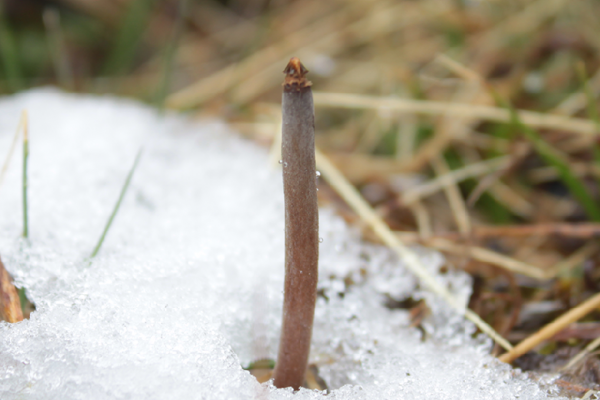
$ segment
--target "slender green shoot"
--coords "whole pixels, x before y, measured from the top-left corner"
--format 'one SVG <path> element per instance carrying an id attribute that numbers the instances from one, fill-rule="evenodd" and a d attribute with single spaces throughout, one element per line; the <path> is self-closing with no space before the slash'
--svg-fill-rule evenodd
<path id="1" fill-rule="evenodd" d="M 184 20 L 188 6 L 190 0 L 179 0 L 178 11 L 174 25 L 173 31 L 164 51 L 164 58 L 163 71 L 155 99 L 155 106 L 162 112 L 164 109 L 164 104 L 171 79 L 174 58 L 180 39 L 183 30 Z"/>
<path id="2" fill-rule="evenodd" d="M 600 222 L 600 209 L 588 192 L 583 182 L 573 173 L 567 160 L 555 149 L 551 145 L 544 141 L 537 131 L 526 125 L 521 121 L 515 109 L 512 105 L 508 105 L 509 110 L 511 117 L 511 123 L 518 129 L 523 132 L 524 136 L 530 141 L 537 152 L 546 162 L 557 170 L 560 178 L 569 189 L 572 195 L 580 202 L 589 218 L 596 222 Z"/>
<path id="3" fill-rule="evenodd" d="M 111 75 L 121 75 L 128 71 L 133 63 L 139 43 L 148 24 L 155 1 L 156 0 L 133 0 L 128 3 L 128 8 L 119 26 L 116 39 L 112 46 L 103 69 L 104 74 Z"/>
<path id="4" fill-rule="evenodd" d="M 23 80 L 21 66 L 20 68 L 19 54 L 14 35 L 5 15 L 2 2 L 0 2 L 0 57 L 5 74 L 7 85 L 11 91 L 16 92 L 20 90 L 23 86 L 22 84 Z"/>
<path id="5" fill-rule="evenodd" d="M 124 198 L 130 184 L 133 175 L 136 169 L 142 154 L 142 149 L 140 149 L 137 154 L 134 162 L 128 174 L 120 193 L 119 197 L 107 222 L 99 240 L 93 251 L 90 256 L 90 259 L 94 258 L 98 253 L 110 228 Z"/>
<path id="6" fill-rule="evenodd" d="M 28 173 L 27 175 L 28 167 L 29 150 L 28 135 L 28 119 L 27 112 L 25 109 L 22 114 L 23 126 L 23 155 L 22 178 L 22 192 L 23 214 L 23 231 L 22 235 L 25 239 L 29 237 L 28 220 Z"/>
<path id="7" fill-rule="evenodd" d="M 16 147 L 18 141 L 19 135 L 23 126 L 26 113 L 22 113 L 21 117 L 20 119 L 8 152 L 1 170 L 0 171 L 0 186 L 2 185 L 4 178 Z"/>

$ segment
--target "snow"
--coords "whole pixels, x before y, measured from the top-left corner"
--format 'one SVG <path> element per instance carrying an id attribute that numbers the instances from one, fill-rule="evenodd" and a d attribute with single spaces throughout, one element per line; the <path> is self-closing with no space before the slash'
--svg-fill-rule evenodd
<path id="1" fill-rule="evenodd" d="M 420 285 L 387 248 L 367 244 L 330 209 L 320 210 L 320 286 L 310 360 L 328 385 L 331 393 L 303 389 L 297 393 L 257 382 L 243 367 L 261 358 L 276 358 L 280 323 L 283 281 L 283 201 L 281 172 L 269 166 L 266 151 L 232 133 L 222 122 L 193 122 L 179 115 L 160 116 L 147 106 L 125 99 L 64 94 L 50 88 L 0 99 L 0 157 L 8 150 L 22 109 L 27 109 L 30 117 L 29 198 L 30 241 L 21 239 L 20 151 L 16 154 L 0 191 L 0 255 L 18 286 L 24 286 L 37 308 L 30 319 L 16 324 L 0 323 L 0 399 L 312 399 L 544 399 L 556 393 L 551 385 L 542 386 L 488 355 L 491 344 L 487 338 L 474 334 L 475 328 Z M 470 278 L 460 271 L 439 272 L 445 260 L 433 251 L 417 249 L 424 264 L 466 304 L 469 294 Z M 88 260 L 117 199 L 139 147 L 145 149 L 126 196 L 97 258 Z M 386 308 L 386 300 L 424 299 L 431 310 L 419 329 L 411 326 L 408 310 Z"/>

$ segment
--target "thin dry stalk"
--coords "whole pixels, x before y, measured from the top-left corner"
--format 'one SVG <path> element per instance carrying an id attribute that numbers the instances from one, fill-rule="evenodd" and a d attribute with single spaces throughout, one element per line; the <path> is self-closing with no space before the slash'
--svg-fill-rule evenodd
<path id="1" fill-rule="evenodd" d="M 398 129 L 396 156 L 399 162 L 408 163 L 413 156 L 417 135 L 417 118 L 413 115 L 406 115 L 401 117 L 400 126 Z"/>
<path id="2" fill-rule="evenodd" d="M 285 276 L 282 332 L 277 361 L 274 372 L 274 385 L 280 388 L 292 386 L 296 391 L 303 384 L 308 362 L 317 289 L 318 275 L 318 210 L 316 188 L 316 177 L 314 131 L 314 108 L 312 98 L 311 83 L 306 80 L 305 75 L 307 71 L 297 58 L 292 58 L 284 71 L 286 75 L 282 100 L 283 129 L 282 136 L 282 155 L 285 208 Z"/>
<path id="3" fill-rule="evenodd" d="M 452 185 L 464 180 L 489 173 L 495 170 L 504 168 L 508 166 L 510 161 L 510 156 L 503 156 L 488 160 L 472 163 L 462 168 L 450 171 L 445 174 L 406 191 L 402 196 L 402 200 L 405 205 L 410 205 L 415 201 L 434 194 L 448 185 Z"/>
<path id="4" fill-rule="evenodd" d="M 314 92 L 314 98 L 315 106 L 357 109 L 388 109 L 394 111 L 430 115 L 452 115 L 459 118 L 468 118 L 498 122 L 511 122 L 510 111 L 503 108 L 488 106 L 435 101 L 405 99 L 390 97 L 381 97 L 351 94 Z M 547 114 L 523 110 L 519 110 L 518 115 L 521 122 L 531 127 L 563 130 L 590 136 L 594 135 L 596 131 L 593 121 L 577 118 L 572 118 L 559 115 Z"/>
<path id="5" fill-rule="evenodd" d="M 536 267 L 526 263 L 481 247 L 468 245 L 462 245 L 455 242 L 439 238 L 431 238 L 426 244 L 443 251 L 460 255 L 468 255 L 477 260 L 486 263 L 517 273 L 536 279 L 543 280 L 548 279 L 548 273 Z"/>
<path id="6" fill-rule="evenodd" d="M 459 189 L 455 182 L 444 185 L 444 191 L 452 211 L 453 217 L 456 222 L 458 229 L 461 234 L 466 235 L 471 231 L 471 225 L 466 206 Z M 438 155 L 432 159 L 432 166 L 438 175 L 447 174 L 451 172 L 446 162 L 443 157 Z"/>
<path id="7" fill-rule="evenodd" d="M 412 204 L 409 207 L 413 214 L 416 220 L 420 238 L 425 240 L 431 237 L 433 232 L 430 214 L 427 209 L 422 202 L 417 200 Z"/>
<path id="8" fill-rule="evenodd" d="M 375 156 L 353 153 L 354 154 L 334 153 L 328 153 L 327 155 L 336 166 L 342 171 L 347 179 L 354 183 L 363 182 L 375 176 L 383 176 L 400 173 L 417 172 L 411 168 L 410 162 L 405 162 L 396 160 L 389 157 Z"/>
<path id="9" fill-rule="evenodd" d="M 508 256 L 500 254 L 485 248 L 470 245 L 466 245 L 438 236 L 431 237 L 427 240 L 423 240 L 413 232 L 397 232 L 396 235 L 402 240 L 409 242 L 417 242 L 441 251 L 462 256 L 468 255 L 475 260 L 495 266 L 536 279 L 542 280 L 549 279 L 549 273 L 541 269 Z M 458 236 L 455 232 L 451 236 Z"/>
<path id="10" fill-rule="evenodd" d="M 500 203 L 505 205 L 514 214 L 526 219 L 531 218 L 535 210 L 534 206 L 512 187 L 500 181 L 496 181 L 488 190 L 488 193 Z"/>
<path id="11" fill-rule="evenodd" d="M 499 357 L 499 361 L 509 363 L 532 349 L 544 341 L 552 337 L 570 324 L 579 320 L 589 313 L 600 307 L 600 294 L 596 294 L 576 307 L 570 310 L 561 316 L 521 342 L 511 350 Z"/>
<path id="12" fill-rule="evenodd" d="M 572 94 L 558 104 L 554 109 L 555 112 L 566 115 L 573 115 L 585 108 L 587 103 L 588 103 L 588 99 L 585 93 L 581 91 Z M 588 83 L 593 91 L 597 91 L 600 90 L 600 70 L 598 70 L 593 77 L 589 79 Z"/>
<path id="13" fill-rule="evenodd" d="M 527 174 L 527 177 L 530 182 L 534 184 L 538 184 L 558 179 L 559 175 L 557 169 L 553 166 L 545 166 L 530 170 Z M 600 177 L 600 168 L 596 167 L 596 166 L 583 163 L 570 163 L 570 168 L 574 175 L 580 177 L 589 176 Z M 579 148 L 563 148 L 567 146 L 562 146 L 564 151 L 576 152 L 584 150 L 584 147 L 589 149 L 590 145 L 588 138 L 581 137 L 582 140 L 577 144 Z"/>
<path id="14" fill-rule="evenodd" d="M 16 129 L 8 152 L 6 156 L 5 161 L 0 172 L 0 186 L 2 185 L 5 175 L 8 169 L 9 164 L 17 144 L 20 131 L 24 128 L 25 122 L 26 124 L 27 115 L 26 111 L 22 111 L 20 119 Z"/>
<path id="15" fill-rule="evenodd" d="M 0 261 L 0 312 L 2 319 L 10 323 L 18 322 L 23 320 L 23 316 L 19 296 L 17 290 L 13 284 L 10 276 L 6 270 L 1 260 Z"/>
<path id="16" fill-rule="evenodd" d="M 481 81 L 480 75 L 471 69 L 467 68 L 462 64 L 456 61 L 445 54 L 438 54 L 434 61 L 439 63 L 460 77 L 467 81 Z"/>
<path id="17" fill-rule="evenodd" d="M 598 251 L 598 242 L 594 240 L 587 243 L 568 257 L 550 268 L 549 273 L 549 277 L 555 277 L 560 273 L 564 273 L 572 270 L 576 267 L 580 265 L 588 259 L 595 253 Z"/>
<path id="18" fill-rule="evenodd" d="M 600 337 L 598 337 L 591 342 L 582 350 L 576 355 L 565 365 L 560 369 L 563 371 L 567 370 L 575 366 L 587 356 L 594 351 L 600 346 Z"/>

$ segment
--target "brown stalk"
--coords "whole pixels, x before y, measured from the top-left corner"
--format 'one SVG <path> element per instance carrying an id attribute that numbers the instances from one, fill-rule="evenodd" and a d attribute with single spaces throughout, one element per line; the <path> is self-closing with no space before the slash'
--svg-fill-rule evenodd
<path id="1" fill-rule="evenodd" d="M 316 173 L 314 131 L 314 110 L 311 83 L 304 78 L 307 71 L 297 58 L 292 58 L 283 72 L 287 75 L 283 85 L 282 108 L 283 119 L 282 140 L 282 158 L 285 207 L 285 277 L 282 331 L 278 356 L 274 372 L 274 385 L 280 388 L 292 386 L 296 391 L 303 384 L 308 362 L 314 314 L 318 276 L 318 213 L 316 189 Z"/>
<path id="2" fill-rule="evenodd" d="M 18 322 L 23 320 L 23 316 L 19 296 L 17 291 L 13 284 L 10 276 L 6 270 L 1 260 L 0 261 L 0 317 L 4 320 L 10 323 Z"/>

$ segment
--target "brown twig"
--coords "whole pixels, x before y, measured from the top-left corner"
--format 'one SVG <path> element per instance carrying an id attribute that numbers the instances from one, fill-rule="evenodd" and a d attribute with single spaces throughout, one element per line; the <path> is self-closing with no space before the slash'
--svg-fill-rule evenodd
<path id="1" fill-rule="evenodd" d="M 21 305 L 18 293 L 12 282 L 12 280 L 5 268 L 1 260 L 0 261 L 0 311 L 2 319 L 10 323 L 18 322 L 23 320 Z"/>
<path id="2" fill-rule="evenodd" d="M 308 362 L 314 314 L 318 276 L 318 212 L 316 188 L 316 174 L 314 132 L 314 109 L 310 82 L 305 77 L 307 71 L 297 58 L 292 58 L 284 71 L 286 75 L 284 85 L 282 101 L 283 126 L 282 133 L 282 155 L 285 208 L 285 276 L 282 332 L 277 362 L 274 371 L 274 385 L 279 388 L 292 387 L 297 390 L 303 384 Z"/>

